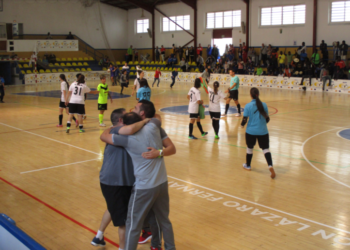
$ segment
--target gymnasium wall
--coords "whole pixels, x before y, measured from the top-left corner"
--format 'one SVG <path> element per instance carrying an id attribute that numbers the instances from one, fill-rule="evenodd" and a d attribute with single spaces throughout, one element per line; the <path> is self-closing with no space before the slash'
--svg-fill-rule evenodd
<path id="1" fill-rule="evenodd" d="M 68 34 L 69 31 L 78 36 L 91 46 L 97 49 L 101 48 L 106 49 L 106 44 L 103 38 L 99 14 L 98 4 L 88 7 L 84 7 L 78 0 L 62 1 L 46 1 L 24 0 L 3 0 L 3 11 L 0 16 L 0 22 L 12 23 L 15 19 L 19 23 L 23 23 L 24 31 L 25 34 L 41 34 L 49 32 L 52 34 Z M 107 37 L 111 48 L 127 48 L 127 11 L 107 5 L 101 3 L 101 9 L 103 21 L 107 32 Z"/>

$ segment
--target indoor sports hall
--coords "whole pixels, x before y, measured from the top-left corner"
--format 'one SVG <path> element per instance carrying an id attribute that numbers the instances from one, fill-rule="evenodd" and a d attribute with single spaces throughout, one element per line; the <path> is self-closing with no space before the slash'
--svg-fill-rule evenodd
<path id="1" fill-rule="evenodd" d="M 348 52 L 350 15 L 350 1 L 316 0 L 216 0 L 0 0 L 0 237 L 0 249 L 9 250 L 36 249 L 196 250 L 213 249 L 278 249 L 289 250 L 350 249 L 350 56 Z M 103 169 L 109 164 L 112 171 L 106 177 L 122 176 L 121 166 L 131 167 L 124 160 L 106 153 L 107 149 L 128 155 L 136 183 L 128 185 L 116 184 L 111 186 L 102 181 Z M 119 195 L 113 202 L 107 195 L 106 186 L 118 188 L 128 186 L 130 194 L 124 203 L 125 215 L 109 204 L 120 205 Z M 159 174 L 165 168 L 167 181 L 149 188 L 140 188 L 142 180 L 146 186 L 154 182 L 150 172 Z M 125 109 L 120 118 L 121 125 L 112 124 L 114 110 Z M 154 103 L 156 115 L 147 116 L 144 105 Z M 112 221 L 105 229 L 101 229 L 106 213 L 110 214 Z M 141 126 L 127 125 L 127 115 L 133 116 Z M 135 151 L 143 147 L 148 149 L 152 159 Z M 140 237 L 132 246 L 134 228 L 139 229 Z M 172 229 L 163 225 L 168 210 Z M 153 246 L 158 233 L 161 245 Z M 145 201 L 139 193 L 153 196 Z M 160 185 L 168 192 L 156 193 Z M 154 221 L 148 219 L 149 211 L 154 213 Z M 219 110 L 213 111 L 214 98 Z M 129 135 L 122 134 L 132 127 Z M 159 141 L 163 146 L 153 148 Z M 138 172 L 143 166 L 144 176 Z M 114 226 L 117 220 L 123 224 Z"/>

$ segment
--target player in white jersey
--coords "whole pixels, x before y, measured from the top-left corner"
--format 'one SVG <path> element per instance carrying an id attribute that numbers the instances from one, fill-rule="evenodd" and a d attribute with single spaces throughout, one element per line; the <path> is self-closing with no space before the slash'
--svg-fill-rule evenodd
<path id="1" fill-rule="evenodd" d="M 91 91 L 89 87 L 85 84 L 85 79 L 84 75 L 80 75 L 78 78 L 77 82 L 72 83 L 69 89 L 69 90 L 66 101 L 66 105 L 68 106 L 68 100 L 70 100 L 69 103 L 69 119 L 67 122 L 67 128 L 66 132 L 69 133 L 70 128 L 72 119 L 74 114 L 77 114 L 79 122 L 79 132 L 81 133 L 85 132 L 83 129 L 83 116 L 85 113 L 85 98 L 84 94 L 90 93 Z M 93 93 L 98 93 L 98 91 L 93 91 Z"/>
<path id="2" fill-rule="evenodd" d="M 144 72 L 142 71 L 140 72 L 139 73 L 139 78 L 136 78 L 134 82 L 134 84 L 133 91 L 131 95 L 133 96 L 136 92 L 136 99 L 137 97 L 137 93 L 140 87 L 140 80 L 144 78 Z"/>
<path id="3" fill-rule="evenodd" d="M 201 95 L 199 89 L 201 86 L 201 82 L 199 78 L 195 79 L 194 87 L 191 88 L 188 93 L 187 98 L 189 101 L 189 106 L 188 111 L 190 115 L 189 134 L 189 139 L 198 139 L 192 134 L 193 132 L 193 126 L 195 121 L 197 120 L 197 125 L 200 131 L 202 136 L 204 136 L 208 134 L 208 132 L 204 132 L 202 128 L 202 126 L 200 122 L 199 107 L 200 104 L 203 104 L 203 101 L 201 99 Z"/>
<path id="4" fill-rule="evenodd" d="M 65 108 L 67 115 L 69 115 L 68 108 L 65 103 L 66 103 L 66 97 L 68 92 L 69 86 L 69 85 L 64 74 L 60 74 L 59 79 L 60 77 L 61 83 L 60 82 L 61 88 L 61 96 L 59 106 L 59 125 L 58 123 L 57 127 L 63 127 L 62 123 L 63 117 L 63 111 Z M 78 123 L 75 117 L 73 115 L 73 119 L 76 123 L 76 126 L 78 126 Z"/>
<path id="5" fill-rule="evenodd" d="M 215 133 L 215 139 L 219 139 L 218 132 L 219 134 L 220 123 L 219 123 L 221 115 L 221 111 L 220 102 L 221 99 L 226 99 L 226 96 L 219 88 L 220 85 L 218 81 L 215 81 L 213 85 L 213 90 L 208 84 L 209 100 L 209 110 L 210 116 L 212 120 L 212 125 L 214 129 Z"/>

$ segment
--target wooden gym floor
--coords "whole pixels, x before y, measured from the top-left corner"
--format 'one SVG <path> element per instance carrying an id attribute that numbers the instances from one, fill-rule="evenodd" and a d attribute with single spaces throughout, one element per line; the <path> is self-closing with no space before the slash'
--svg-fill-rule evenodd
<path id="1" fill-rule="evenodd" d="M 205 131 L 209 131 L 209 135 L 196 141 L 188 140 L 188 115 L 158 112 L 162 115 L 164 128 L 177 147 L 177 155 L 166 158 L 171 204 L 171 220 L 174 227 L 177 250 L 221 249 L 350 249 L 350 141 L 338 136 L 338 131 L 350 127 L 350 100 L 348 95 L 327 93 L 317 93 L 269 89 L 261 89 L 261 98 L 269 107 L 271 121 L 268 125 L 270 136 L 270 147 L 277 177 L 274 181 L 270 179 L 264 156 L 256 145 L 250 173 L 242 169 L 246 154 L 245 129 L 240 128 L 241 119 L 231 115 L 225 120 L 220 121 L 220 140 L 214 140 L 214 133 L 208 115 L 202 122 Z M 16 86 L 6 88 L 5 104 L 0 104 L 1 115 L 0 120 L 0 212 L 5 213 L 15 220 L 20 228 L 48 249 L 95 249 L 90 243 L 99 224 L 106 205 L 99 186 L 99 174 L 105 145 L 98 139 L 103 130 L 98 127 L 97 100 L 88 100 L 86 104 L 87 118 L 85 122 L 86 133 L 80 134 L 74 128 L 68 136 L 63 128 L 57 128 L 59 98 L 16 95 L 11 93 L 28 93 L 59 90 L 59 84 L 37 86 Z M 152 99 L 158 110 L 165 107 L 188 105 L 186 95 L 192 84 L 177 83 L 172 91 L 168 84 L 163 82 L 159 88 L 153 88 Z M 113 109 L 123 107 L 130 111 L 136 103 L 135 97 L 115 99 L 105 114 L 106 125 L 110 126 L 109 115 Z M 108 239 L 106 249 L 117 249 L 118 240 L 117 229 L 110 225 L 104 236 Z M 243 87 L 239 90 L 242 108 L 250 101 L 249 88 Z M 149 249 L 149 243 L 139 246 L 140 250 Z M 120 87 L 110 87 L 111 91 L 120 92 Z M 194 127 L 194 135 L 200 137 L 198 129 Z M 89 87 L 97 87 L 97 82 L 90 82 Z M 202 91 L 206 105 L 209 97 Z M 124 94 L 131 94 L 130 87 Z M 63 125 L 67 118 L 64 114 Z"/>

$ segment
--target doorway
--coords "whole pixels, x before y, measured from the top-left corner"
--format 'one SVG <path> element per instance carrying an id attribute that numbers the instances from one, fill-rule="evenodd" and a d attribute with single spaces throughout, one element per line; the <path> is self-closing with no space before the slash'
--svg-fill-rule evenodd
<path id="1" fill-rule="evenodd" d="M 230 38 L 224 37 L 226 38 L 214 38 L 213 41 L 213 45 L 215 44 L 219 50 L 219 52 L 220 58 L 225 52 L 226 45 L 232 44 L 232 37 Z"/>

